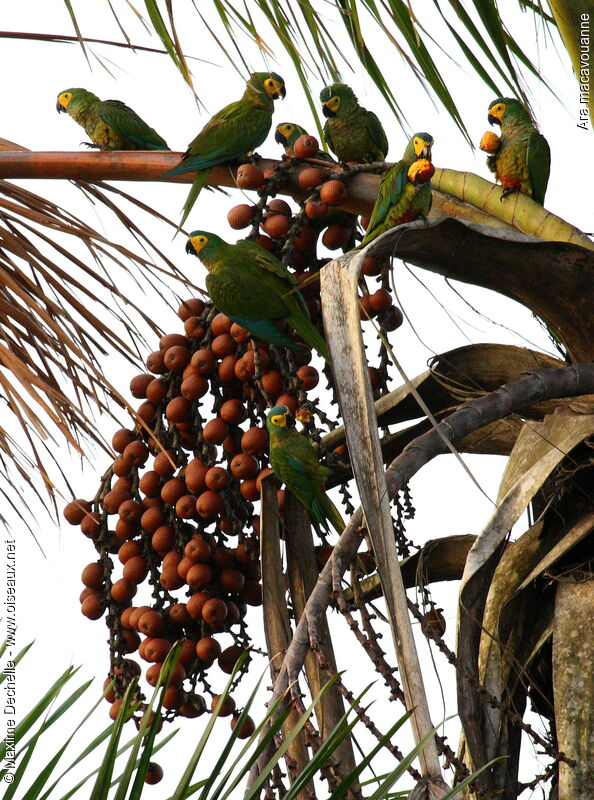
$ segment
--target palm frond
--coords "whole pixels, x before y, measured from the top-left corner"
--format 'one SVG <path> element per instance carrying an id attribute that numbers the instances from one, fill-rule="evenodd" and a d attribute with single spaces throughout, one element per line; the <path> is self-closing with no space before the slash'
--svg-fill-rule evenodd
<path id="1" fill-rule="evenodd" d="M 315 120 L 319 124 L 318 113 L 312 98 L 308 72 L 317 73 L 323 82 L 338 81 L 342 72 L 352 70 L 353 53 L 361 64 L 402 126 L 406 127 L 405 109 L 400 108 L 389 76 L 385 74 L 373 54 L 377 49 L 377 33 L 394 49 L 407 68 L 441 104 L 465 136 L 467 132 L 455 100 L 455 85 L 442 75 L 430 51 L 430 47 L 439 47 L 439 35 L 433 36 L 426 22 L 427 14 L 425 8 L 418 6 L 424 25 L 420 24 L 412 2 L 401 0 L 331 0 L 318 9 L 310 0 L 255 0 L 240 10 L 227 0 L 211 0 L 210 5 L 193 1 L 196 11 L 215 44 L 232 61 L 230 54 L 234 49 L 247 71 L 253 58 L 236 44 L 243 35 L 255 47 L 254 54 L 267 61 L 279 45 L 291 59 Z M 527 101 L 524 74 L 544 81 L 538 69 L 507 25 L 495 0 L 474 0 L 465 7 L 457 0 L 434 0 L 434 6 L 458 46 L 461 55 L 482 82 L 493 92 L 501 94 L 498 84 Z M 182 39 L 177 35 L 172 0 L 144 0 L 153 29 L 187 83 L 192 86 Z M 556 21 L 541 9 L 539 3 L 521 2 L 523 8 L 529 8 L 545 25 L 554 26 Z M 337 23 L 345 30 L 350 47 L 337 46 L 333 30 Z M 214 29 L 209 10 L 222 22 L 223 36 Z M 125 28 L 116 14 L 120 28 Z"/>
<path id="2" fill-rule="evenodd" d="M 406 110 L 399 106 L 390 75 L 386 74 L 374 56 L 377 51 L 377 34 L 404 62 L 405 67 L 444 108 L 465 137 L 470 139 L 455 100 L 456 84 L 441 74 L 429 47 L 441 49 L 439 34 L 433 35 L 429 24 L 420 25 L 419 19 L 428 19 L 425 9 L 418 18 L 412 3 L 404 0 L 331 0 L 316 7 L 312 0 L 253 0 L 240 10 L 228 0 L 212 0 L 209 4 L 192 1 L 199 19 L 217 47 L 235 67 L 241 62 L 247 72 L 252 70 L 254 61 L 273 58 L 278 47 L 290 57 L 319 129 L 319 118 L 307 73 L 317 74 L 322 82 L 334 82 L 353 69 L 353 55 L 360 62 L 402 127 L 406 129 Z M 502 93 L 500 86 L 528 102 L 524 76 L 529 75 L 549 86 L 505 23 L 505 16 L 495 0 L 474 0 L 465 6 L 458 0 L 434 0 L 434 6 L 465 61 L 481 82 L 497 95 Z M 172 0 L 144 0 L 153 30 L 187 83 L 193 86 L 182 39 L 177 36 Z M 539 3 L 525 1 L 520 4 L 530 10 L 546 25 L 554 28 L 557 18 L 543 12 Z M 334 32 L 337 24 L 345 30 L 348 47 L 337 41 Z M 244 36 L 254 47 L 251 55 L 236 43 Z M 215 31 L 210 10 L 221 21 L 223 34 Z M 130 38 L 110 1 L 109 6 L 129 42 Z M 583 0 L 571 0 L 571 4 L 580 4 Z M 79 37 L 81 44 L 89 40 Z"/>
<path id="3" fill-rule="evenodd" d="M 86 44 L 97 44 L 120 48 L 128 49 L 138 52 L 144 52 L 158 54 L 167 54 L 168 50 L 133 43 L 129 38 L 124 28 L 120 26 L 123 35 L 126 39 L 125 42 L 82 36 L 81 37 L 63 34 L 53 34 L 32 32 L 10 31 L 0 31 L 0 39 L 10 39 L 45 42 L 61 44 L 67 44 L 80 43 L 82 47 Z M 186 55 L 185 58 L 212 64 L 213 62 L 194 56 Z M 0 143 L 6 141 L 0 139 Z"/>

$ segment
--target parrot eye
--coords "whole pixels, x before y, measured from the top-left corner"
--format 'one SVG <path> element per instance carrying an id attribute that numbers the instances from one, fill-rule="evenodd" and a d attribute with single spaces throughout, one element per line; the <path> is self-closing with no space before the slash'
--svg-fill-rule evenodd
<path id="1" fill-rule="evenodd" d="M 271 421 L 274 425 L 282 427 L 286 427 L 286 415 L 282 414 L 280 415 L 276 415 L 271 418 Z"/>

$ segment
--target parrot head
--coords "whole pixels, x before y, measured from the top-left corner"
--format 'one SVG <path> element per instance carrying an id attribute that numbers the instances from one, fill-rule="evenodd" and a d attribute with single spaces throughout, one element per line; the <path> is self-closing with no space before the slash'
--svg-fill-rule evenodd
<path id="1" fill-rule="evenodd" d="M 286 91 L 284 79 L 276 73 L 272 72 L 269 73 L 260 72 L 256 73 L 252 73 L 247 86 L 259 93 L 263 91 L 274 101 L 280 97 L 284 99 L 286 95 Z"/>
<path id="2" fill-rule="evenodd" d="M 417 159 L 422 159 L 431 160 L 431 150 L 434 142 L 433 138 L 430 134 L 423 132 L 415 133 L 412 138 L 414 151 Z"/>
<path id="3" fill-rule="evenodd" d="M 420 159 L 431 161 L 431 152 L 433 144 L 433 137 L 429 134 L 425 132 L 417 132 L 412 136 L 407 145 L 403 155 L 403 160 L 409 165 Z"/>
<path id="4" fill-rule="evenodd" d="M 219 237 L 213 233 L 197 230 L 190 233 L 186 245 L 186 253 L 198 256 L 202 258 L 202 255 L 206 255 L 208 251 L 204 252 L 207 247 L 209 251 L 214 251 L 218 245 L 224 241 Z"/>
<path id="5" fill-rule="evenodd" d="M 267 426 L 270 432 L 279 428 L 295 428 L 295 419 L 287 407 L 283 405 L 273 407 L 268 413 L 267 418 Z"/>
<path id="6" fill-rule="evenodd" d="M 294 123 L 287 122 L 276 125 L 275 132 L 275 141 L 285 147 L 293 144 L 301 135 L 305 135 L 307 132 L 300 126 Z"/>
<path id="7" fill-rule="evenodd" d="M 324 88 L 320 94 L 320 99 L 324 116 L 329 117 L 336 116 L 340 110 L 344 110 L 357 105 L 357 99 L 351 88 L 345 84 L 337 83 Z"/>
<path id="8" fill-rule="evenodd" d="M 513 121 L 520 120 L 532 121 L 530 114 L 522 103 L 518 100 L 514 98 L 498 98 L 490 104 L 488 111 L 488 123 L 501 125 L 504 119 Z"/>
<path id="9" fill-rule="evenodd" d="M 71 88 L 61 92 L 57 98 L 56 108 L 58 112 L 67 112 L 69 106 L 71 102 L 77 102 L 88 97 L 94 99 L 97 97 L 83 88 Z"/>

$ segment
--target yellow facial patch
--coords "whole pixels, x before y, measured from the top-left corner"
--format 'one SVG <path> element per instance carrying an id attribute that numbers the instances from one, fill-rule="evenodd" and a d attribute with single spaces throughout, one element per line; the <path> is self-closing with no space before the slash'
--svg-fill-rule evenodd
<path id="1" fill-rule="evenodd" d="M 341 104 L 341 100 L 339 96 L 333 96 L 323 104 L 332 112 L 335 113 L 337 112 Z"/>
<path id="2" fill-rule="evenodd" d="M 433 141 L 428 142 L 424 139 L 419 137 L 415 137 L 413 144 L 415 153 L 418 159 L 423 153 L 426 148 L 429 152 L 433 144 Z"/>
<path id="3" fill-rule="evenodd" d="M 281 427 L 286 427 L 287 423 L 286 414 L 274 415 L 276 416 L 271 417 L 271 422 L 275 425 Z"/>
<path id="4" fill-rule="evenodd" d="M 203 234 L 189 237 L 189 241 L 190 241 L 196 253 L 200 252 L 208 242 L 208 237 Z"/>
<path id="5" fill-rule="evenodd" d="M 72 99 L 72 93 L 67 91 L 60 93 L 57 99 L 57 103 L 62 107 L 67 108 Z"/>
<path id="6" fill-rule="evenodd" d="M 289 138 L 292 133 L 294 129 L 294 125 L 290 123 L 286 123 L 278 126 L 277 130 L 286 138 Z"/>
<path id="7" fill-rule="evenodd" d="M 506 103 L 498 103 L 491 107 L 488 111 L 488 115 L 495 117 L 497 119 L 501 120 L 506 110 Z"/>
<path id="8" fill-rule="evenodd" d="M 264 80 L 264 89 L 268 95 L 275 99 L 282 95 L 284 88 L 284 84 L 271 77 Z"/>

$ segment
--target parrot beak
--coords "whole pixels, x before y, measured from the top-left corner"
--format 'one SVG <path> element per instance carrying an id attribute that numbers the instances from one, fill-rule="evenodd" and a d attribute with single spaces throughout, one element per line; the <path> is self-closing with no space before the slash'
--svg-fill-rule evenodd
<path id="1" fill-rule="evenodd" d="M 431 159 L 432 143 L 427 143 L 423 149 L 422 152 L 422 158 L 431 161 Z"/>
<path id="2" fill-rule="evenodd" d="M 268 92 L 273 100 L 276 100 L 280 98 L 284 99 L 286 96 L 286 88 L 284 84 L 278 81 L 274 81 L 274 92 Z"/>
<path id="3" fill-rule="evenodd" d="M 277 143 L 283 145 L 286 143 L 286 140 L 282 133 L 277 129 L 276 129 L 274 138 Z"/>
<path id="4" fill-rule="evenodd" d="M 325 117 L 329 118 L 333 116 L 335 116 L 335 112 L 334 112 L 328 107 L 326 103 L 324 103 L 322 108 L 323 114 Z"/>
<path id="5" fill-rule="evenodd" d="M 67 112 L 67 110 L 65 106 L 64 106 L 58 101 L 56 104 L 56 110 L 59 112 Z"/>
<path id="6" fill-rule="evenodd" d="M 188 239 L 185 247 L 186 253 L 190 254 L 197 255 L 196 251 L 192 243 L 191 239 Z"/>
<path id="7" fill-rule="evenodd" d="M 488 114 L 488 120 L 489 124 L 494 125 L 494 124 L 501 125 L 501 120 L 491 114 Z"/>

